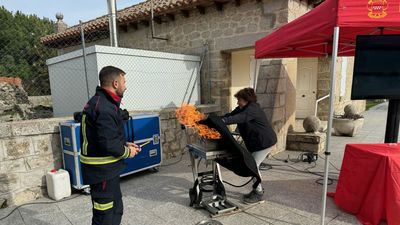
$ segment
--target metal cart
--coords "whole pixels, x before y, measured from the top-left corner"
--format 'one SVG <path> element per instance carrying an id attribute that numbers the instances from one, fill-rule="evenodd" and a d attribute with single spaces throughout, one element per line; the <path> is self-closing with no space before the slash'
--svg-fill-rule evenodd
<path id="1" fill-rule="evenodd" d="M 190 202 L 190 206 L 197 208 L 204 208 L 210 212 L 211 216 L 238 210 L 238 206 L 228 200 L 227 200 L 224 186 L 222 180 L 220 169 L 216 159 L 229 157 L 233 156 L 225 150 L 213 149 L 208 149 L 196 144 L 188 144 L 187 146 L 189 150 L 192 169 L 194 182 L 194 186 L 189 190 Z M 199 161 L 203 159 L 207 162 L 210 162 L 212 166 L 210 171 L 199 172 Z M 202 196 L 208 192 L 212 192 L 211 196 Z M 213 189 L 207 189 L 206 186 L 211 186 Z"/>

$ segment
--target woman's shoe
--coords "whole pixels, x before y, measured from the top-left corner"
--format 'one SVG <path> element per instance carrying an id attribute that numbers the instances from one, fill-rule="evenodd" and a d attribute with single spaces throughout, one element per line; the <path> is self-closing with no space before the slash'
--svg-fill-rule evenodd
<path id="1" fill-rule="evenodd" d="M 248 193 L 249 194 L 245 194 L 244 193 L 243 198 L 249 198 L 253 193 L 253 192 L 257 191 L 253 189 L 253 190 Z"/>
<path id="2" fill-rule="evenodd" d="M 265 192 L 259 192 L 255 190 L 251 191 L 253 192 L 250 192 L 248 196 L 244 196 L 244 200 L 243 198 L 244 203 L 251 204 L 259 202 L 263 200 L 262 197 L 263 199 L 263 193 Z"/>

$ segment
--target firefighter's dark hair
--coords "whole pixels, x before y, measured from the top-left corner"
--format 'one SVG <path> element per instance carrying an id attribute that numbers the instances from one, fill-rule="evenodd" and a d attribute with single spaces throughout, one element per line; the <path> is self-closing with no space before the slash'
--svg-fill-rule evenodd
<path id="1" fill-rule="evenodd" d="M 110 66 L 105 66 L 107 67 L 103 67 L 99 73 L 100 86 L 102 87 L 106 87 L 111 86 L 113 82 L 120 74 L 125 75 L 126 73 L 122 70 L 116 67 Z"/>

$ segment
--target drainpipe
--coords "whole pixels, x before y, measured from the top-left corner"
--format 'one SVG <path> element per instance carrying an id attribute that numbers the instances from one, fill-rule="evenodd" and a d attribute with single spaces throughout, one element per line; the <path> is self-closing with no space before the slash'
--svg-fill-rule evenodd
<path id="1" fill-rule="evenodd" d="M 110 39 L 110 45 L 114 47 L 118 47 L 117 34 L 116 15 L 116 0 L 107 0 L 108 4 L 108 11 L 109 21 Z"/>
<path id="2" fill-rule="evenodd" d="M 155 35 L 154 22 L 154 13 L 153 6 L 154 8 L 153 1 L 154 0 L 150 0 L 151 4 L 151 28 L 152 38 L 154 39 L 163 40 L 167 41 L 169 39 L 164 37 L 159 37 Z"/>

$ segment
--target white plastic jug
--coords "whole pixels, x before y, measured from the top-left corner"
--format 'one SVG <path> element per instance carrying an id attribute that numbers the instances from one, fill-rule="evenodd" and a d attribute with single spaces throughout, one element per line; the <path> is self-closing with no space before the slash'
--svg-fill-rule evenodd
<path id="1" fill-rule="evenodd" d="M 48 193 L 49 197 L 55 200 L 59 200 L 63 198 L 68 197 L 71 195 L 71 188 L 69 174 L 66 170 L 58 169 L 60 170 L 52 170 L 46 173 L 46 181 Z"/>

